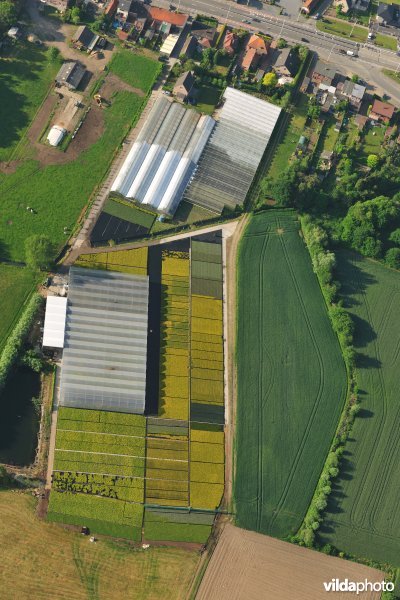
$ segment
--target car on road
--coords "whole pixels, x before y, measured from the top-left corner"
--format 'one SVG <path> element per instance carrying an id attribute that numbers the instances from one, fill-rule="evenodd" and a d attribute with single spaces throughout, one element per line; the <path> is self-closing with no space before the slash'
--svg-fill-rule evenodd
<path id="1" fill-rule="evenodd" d="M 372 40 L 374 37 L 374 36 L 373 32 L 369 32 L 367 38 L 368 36 L 368 40 Z"/>
<path id="2" fill-rule="evenodd" d="M 251 24 L 251 20 L 247 19 L 243 19 L 242 22 L 243 23 L 247 24 Z"/>
<path id="3" fill-rule="evenodd" d="M 301 37 L 301 41 L 307 43 L 309 43 L 309 39 L 305 38 L 306 37 Z"/>
<path id="4" fill-rule="evenodd" d="M 254 21 L 252 22 L 256 22 L 259 23 L 260 21 L 260 19 L 256 17 L 255 16 L 252 20 Z"/>

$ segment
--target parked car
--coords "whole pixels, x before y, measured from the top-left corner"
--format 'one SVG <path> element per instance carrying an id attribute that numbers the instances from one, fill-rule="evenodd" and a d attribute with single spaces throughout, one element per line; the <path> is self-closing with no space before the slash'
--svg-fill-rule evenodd
<path id="1" fill-rule="evenodd" d="M 302 42 L 309 43 L 309 40 L 306 38 L 302 37 L 301 40 Z"/>

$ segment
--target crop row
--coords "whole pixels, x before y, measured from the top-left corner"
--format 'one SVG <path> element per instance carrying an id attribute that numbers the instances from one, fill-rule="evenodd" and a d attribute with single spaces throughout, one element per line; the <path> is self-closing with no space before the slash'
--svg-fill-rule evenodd
<path id="1" fill-rule="evenodd" d="M 146 422 L 145 418 L 141 415 L 131 414 L 126 414 L 108 411 L 82 409 L 65 407 L 60 407 L 58 411 L 58 420 L 71 420 L 95 422 L 109 424 L 116 424 L 142 428 L 142 431 L 145 432 Z"/>

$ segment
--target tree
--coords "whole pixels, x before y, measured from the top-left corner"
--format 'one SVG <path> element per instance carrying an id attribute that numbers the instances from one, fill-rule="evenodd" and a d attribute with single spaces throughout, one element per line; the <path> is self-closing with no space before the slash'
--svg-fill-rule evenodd
<path id="1" fill-rule="evenodd" d="M 287 47 L 287 41 L 283 38 L 279 38 L 277 42 L 277 48 L 282 49 Z"/>
<path id="2" fill-rule="evenodd" d="M 316 98 L 312 96 L 309 101 L 308 111 L 307 112 L 307 116 L 312 119 L 316 119 L 318 118 L 320 114 L 321 108 L 318 104 Z"/>
<path id="3" fill-rule="evenodd" d="M 59 56 L 59 52 L 58 48 L 52 46 L 48 48 L 46 52 L 47 60 L 52 63 L 56 61 L 57 60 Z"/>
<path id="4" fill-rule="evenodd" d="M 359 79 L 358 75 L 357 74 L 353 74 L 351 78 L 352 82 L 357 83 L 358 83 Z"/>
<path id="5" fill-rule="evenodd" d="M 4 1 L 0 1 L 0 32 L 5 32 L 9 27 L 15 23 L 17 16 L 17 11 L 14 3 L 10 1 L 6 0 Z"/>
<path id="6" fill-rule="evenodd" d="M 11 478 L 6 470 L 4 466 L 0 465 L 0 487 L 4 487 L 2 488 L 9 486 L 11 482 Z"/>
<path id="7" fill-rule="evenodd" d="M 386 264 L 391 267 L 396 269 L 400 269 L 400 248 L 391 248 L 386 252 L 385 259 Z"/>
<path id="8" fill-rule="evenodd" d="M 298 54 L 301 61 L 303 62 L 305 61 L 307 57 L 309 52 L 307 47 L 305 46 L 299 46 L 298 50 Z"/>
<path id="9" fill-rule="evenodd" d="M 376 168 L 379 162 L 379 159 L 377 155 L 375 154 L 370 154 L 367 158 L 367 163 L 368 167 L 372 169 Z"/>
<path id="10" fill-rule="evenodd" d="M 29 267 L 35 270 L 47 270 L 51 267 L 55 251 L 55 247 L 49 238 L 44 235 L 34 235 L 26 239 L 25 244 L 25 250 L 26 262 Z"/>
<path id="11" fill-rule="evenodd" d="M 43 361 L 36 353 L 32 348 L 26 352 L 22 358 L 22 363 L 32 369 L 35 373 L 40 373 L 43 369 L 44 364 Z"/>
<path id="12" fill-rule="evenodd" d="M 391 241 L 397 245 L 399 245 L 400 247 L 400 228 L 399 228 L 397 229 L 396 229 L 390 234 L 389 239 Z"/>
<path id="13" fill-rule="evenodd" d="M 277 84 L 278 80 L 278 78 L 275 72 L 271 71 L 271 72 L 265 74 L 263 78 L 263 85 L 268 88 L 270 89 L 274 88 Z"/>

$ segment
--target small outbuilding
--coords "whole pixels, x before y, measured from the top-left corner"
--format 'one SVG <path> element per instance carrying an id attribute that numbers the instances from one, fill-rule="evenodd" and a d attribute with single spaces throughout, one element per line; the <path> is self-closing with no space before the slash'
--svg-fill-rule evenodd
<path id="1" fill-rule="evenodd" d="M 60 144 L 64 137 L 66 133 L 66 129 L 60 126 L 56 125 L 51 128 L 47 137 L 47 139 L 50 145 L 56 147 Z"/>
<path id="2" fill-rule="evenodd" d="M 78 46 L 79 48 L 83 48 L 92 51 L 95 47 L 98 41 L 100 36 L 94 34 L 87 26 L 83 25 L 76 30 L 75 34 L 72 38 L 72 42 Z"/>

